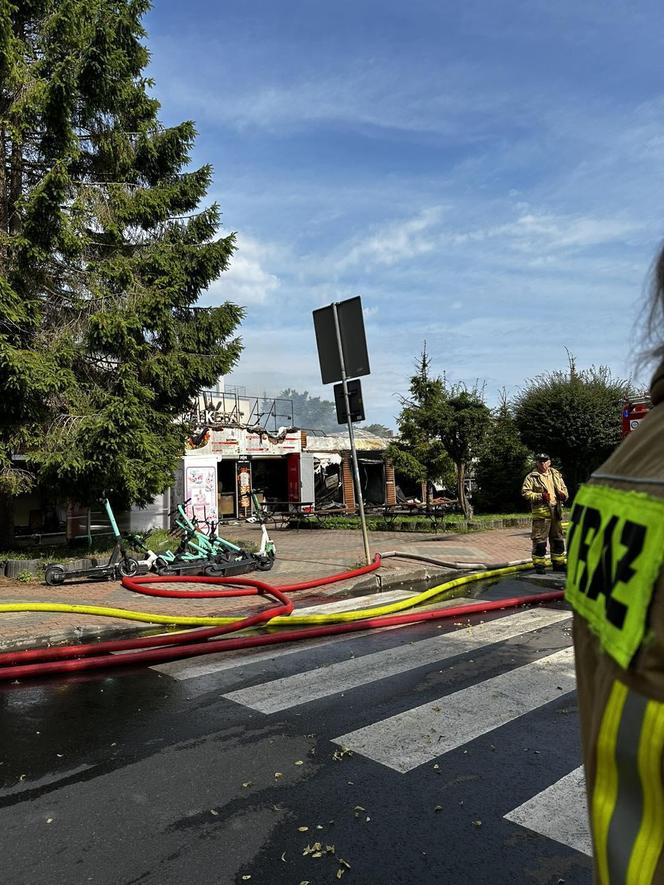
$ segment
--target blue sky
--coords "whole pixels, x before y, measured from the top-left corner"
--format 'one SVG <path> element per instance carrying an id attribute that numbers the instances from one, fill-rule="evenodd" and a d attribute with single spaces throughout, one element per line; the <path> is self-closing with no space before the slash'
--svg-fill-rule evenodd
<path id="1" fill-rule="evenodd" d="M 362 295 L 372 372 L 363 382 L 367 420 L 392 425 L 425 339 L 434 372 L 457 382 L 486 382 L 486 400 L 494 405 L 503 386 L 512 396 L 529 377 L 566 366 L 566 346 L 582 367 L 603 363 L 623 378 L 633 373 L 640 311 L 648 270 L 664 231 L 664 88 L 660 69 L 664 50 L 664 6 L 655 0 L 456 0 L 336 0 L 254 0 L 237 4 L 195 0 L 157 0 L 145 22 L 163 123 L 194 119 L 200 132 L 193 161 L 215 165 L 215 181 L 210 197 L 221 204 L 225 231 L 237 231 L 239 248 L 231 268 L 206 293 L 203 304 L 231 300 L 246 306 L 245 353 L 229 381 L 257 394 L 292 387 L 331 399 L 332 388 L 321 384 L 310 311 L 355 295 Z"/>

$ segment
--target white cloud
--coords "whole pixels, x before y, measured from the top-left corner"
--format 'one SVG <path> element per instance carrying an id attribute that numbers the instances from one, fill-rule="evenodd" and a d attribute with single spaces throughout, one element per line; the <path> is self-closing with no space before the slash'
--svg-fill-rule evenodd
<path id="1" fill-rule="evenodd" d="M 442 215 L 442 207 L 436 206 L 424 209 L 411 219 L 388 223 L 379 227 L 371 234 L 358 240 L 350 246 L 346 254 L 338 263 L 341 269 L 361 264 L 365 266 L 377 265 L 392 266 L 403 260 L 430 252 L 436 245 L 437 238 L 430 234 L 431 229 L 437 226 Z"/>
<path id="2" fill-rule="evenodd" d="M 641 225 L 631 220 L 595 217 L 556 215 L 544 212 L 539 214 L 529 212 L 519 216 L 516 220 L 496 226 L 449 234 L 448 239 L 454 244 L 462 245 L 466 243 L 498 239 L 503 241 L 513 249 L 524 252 L 542 252 L 542 250 L 568 250 L 580 249 L 613 243 L 621 240 L 639 230 Z M 544 255 L 537 260 L 552 260 Z"/>
<path id="3" fill-rule="evenodd" d="M 280 282 L 276 275 L 265 270 L 263 264 L 270 256 L 270 249 L 263 246 L 257 241 L 246 235 L 239 235 L 238 240 L 238 248 L 231 261 L 230 268 L 215 281 L 203 298 L 204 302 L 214 304 L 227 300 L 242 305 L 263 304 L 271 293 L 278 289 Z"/>

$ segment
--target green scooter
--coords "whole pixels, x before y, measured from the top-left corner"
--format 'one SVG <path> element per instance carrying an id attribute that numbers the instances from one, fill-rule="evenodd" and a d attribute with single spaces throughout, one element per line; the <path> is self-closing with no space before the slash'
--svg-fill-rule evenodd
<path id="1" fill-rule="evenodd" d="M 118 580 L 123 577 L 132 577 L 139 574 L 146 574 L 151 567 L 146 563 L 141 563 L 129 554 L 126 540 L 121 534 L 116 521 L 108 497 L 103 497 L 102 502 L 110 523 L 115 540 L 115 544 L 108 561 L 103 564 L 97 564 L 95 559 L 91 560 L 94 564 L 89 567 L 80 569 L 69 569 L 58 563 L 51 563 L 46 566 L 45 575 L 45 582 L 50 586 L 60 585 L 69 580 L 79 578 L 86 578 L 90 580 Z"/>

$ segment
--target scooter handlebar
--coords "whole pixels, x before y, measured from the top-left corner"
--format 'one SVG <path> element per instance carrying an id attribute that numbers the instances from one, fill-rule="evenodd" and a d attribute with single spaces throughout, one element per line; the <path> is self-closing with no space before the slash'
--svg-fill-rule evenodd
<path id="1" fill-rule="evenodd" d="M 186 508 L 186 506 L 192 501 L 191 497 L 180 504 L 176 505 L 176 507 L 168 512 L 168 516 L 171 516 L 179 512 L 180 507 Z"/>

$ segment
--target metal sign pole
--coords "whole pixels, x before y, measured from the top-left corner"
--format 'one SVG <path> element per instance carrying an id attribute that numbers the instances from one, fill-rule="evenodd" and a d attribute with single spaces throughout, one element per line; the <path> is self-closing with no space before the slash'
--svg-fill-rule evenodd
<path id="1" fill-rule="evenodd" d="M 371 564 L 371 557 L 360 481 L 359 466 L 357 456 L 350 406 L 345 363 L 340 326 L 336 302 L 332 304 L 341 371 L 341 375 L 348 427 L 355 484 L 355 488 L 361 524 L 366 561 L 367 565 Z"/>

